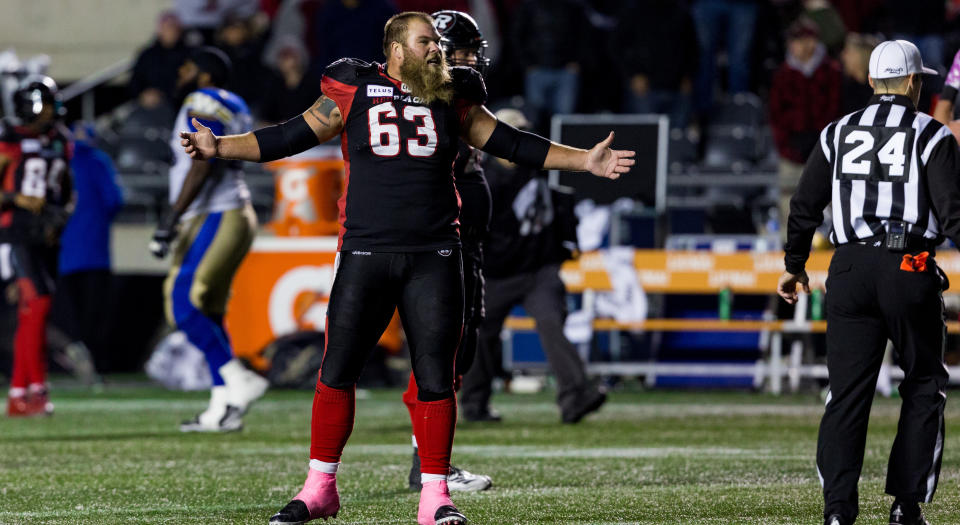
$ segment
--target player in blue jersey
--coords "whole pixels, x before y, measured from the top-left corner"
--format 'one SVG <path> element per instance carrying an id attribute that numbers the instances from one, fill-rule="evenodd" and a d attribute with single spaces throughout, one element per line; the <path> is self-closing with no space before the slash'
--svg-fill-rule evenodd
<path id="1" fill-rule="evenodd" d="M 170 190 L 171 212 L 156 230 L 150 248 L 154 255 L 163 258 L 172 247 L 172 266 L 164 285 L 166 315 L 170 324 L 184 332 L 190 342 L 205 354 L 213 382 L 209 407 L 191 420 L 183 422 L 180 427 L 183 432 L 222 432 L 242 429 L 242 416 L 253 401 L 262 396 L 268 385 L 267 380 L 245 367 L 241 361 L 233 357 L 229 337 L 222 324 L 232 279 L 252 243 L 257 225 L 256 217 L 250 202 L 250 193 L 244 181 L 240 163 L 226 160 L 192 160 L 179 145 L 179 136 L 174 134 L 171 143 L 175 152 L 175 162 L 170 171 Z M 221 88 L 230 77 L 230 61 L 222 51 L 211 47 L 202 47 L 193 52 L 178 71 L 178 88 L 186 95 L 174 128 L 195 130 L 193 118 L 219 133 L 231 134 L 248 132 L 252 126 L 252 118 L 245 102 L 238 95 Z"/>

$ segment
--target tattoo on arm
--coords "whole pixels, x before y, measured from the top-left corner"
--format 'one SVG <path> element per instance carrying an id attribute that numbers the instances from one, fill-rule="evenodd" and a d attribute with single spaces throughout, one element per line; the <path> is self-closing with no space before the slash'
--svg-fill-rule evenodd
<path id="1" fill-rule="evenodd" d="M 331 99 L 325 96 L 321 96 L 309 110 L 309 113 L 320 122 L 322 126 L 330 127 L 331 114 L 338 109 L 336 103 Z"/>

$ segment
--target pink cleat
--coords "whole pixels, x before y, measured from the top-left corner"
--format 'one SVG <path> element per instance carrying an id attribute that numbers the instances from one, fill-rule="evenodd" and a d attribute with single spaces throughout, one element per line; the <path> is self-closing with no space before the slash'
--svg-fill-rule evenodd
<path id="1" fill-rule="evenodd" d="M 339 495 L 337 488 L 335 475 L 323 473 L 310 468 L 307 479 L 302 490 L 280 511 L 270 518 L 269 523 L 273 525 L 301 525 L 311 520 L 321 518 L 325 520 L 329 517 L 336 517 L 340 508 Z"/>
<path id="2" fill-rule="evenodd" d="M 468 519 L 458 511 L 451 500 L 446 480 L 441 480 L 424 483 L 421 492 L 418 515 L 418 525 L 468 525 Z"/>

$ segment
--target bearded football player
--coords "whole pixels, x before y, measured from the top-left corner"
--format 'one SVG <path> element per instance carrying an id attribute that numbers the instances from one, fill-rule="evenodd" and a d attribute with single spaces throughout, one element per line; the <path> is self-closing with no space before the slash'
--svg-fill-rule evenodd
<path id="1" fill-rule="evenodd" d="M 384 64 L 342 58 L 326 68 L 321 84 L 323 95 L 311 108 L 292 120 L 242 135 L 218 136 L 195 120 L 196 132 L 181 132 L 183 150 L 194 159 L 220 158 L 264 162 L 299 153 L 339 135 L 346 169 L 345 188 L 340 200 L 340 230 L 337 268 L 327 313 L 326 344 L 314 398 L 309 470 L 303 489 L 269 521 L 275 524 L 300 524 L 318 518 L 335 517 L 340 509 L 336 478 L 342 452 L 354 426 L 356 381 L 372 349 L 397 308 L 408 340 L 418 392 L 413 425 L 421 464 L 421 490 L 418 518 L 419 525 L 465 525 L 468 519 L 452 504 L 447 483 L 457 412 L 454 390 L 454 365 L 463 325 L 464 306 L 458 195 L 452 171 L 460 140 L 487 153 L 533 167 L 587 172 L 614 180 L 631 169 L 635 152 L 610 149 L 613 133 L 588 151 L 559 144 L 501 123 L 485 108 L 486 90 L 481 75 L 471 68 L 447 66 L 441 46 L 441 38 L 429 14 L 405 11 L 387 21 L 383 38 Z"/>

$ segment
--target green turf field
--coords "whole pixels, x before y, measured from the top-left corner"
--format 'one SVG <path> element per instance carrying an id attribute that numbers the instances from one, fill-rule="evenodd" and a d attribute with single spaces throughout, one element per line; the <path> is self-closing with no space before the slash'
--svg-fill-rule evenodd
<path id="1" fill-rule="evenodd" d="M 612 523 L 773 524 L 820 524 L 820 493 L 813 460 L 821 401 L 813 396 L 772 397 L 745 393 L 616 392 L 600 413 L 575 426 L 561 426 L 549 394 L 500 396 L 494 402 L 507 418 L 503 424 L 460 424 L 454 449 L 455 464 L 493 476 L 495 487 L 486 493 L 453 496 L 456 503 L 476 524 L 608 524 Z M 175 425 L 205 406 L 205 395 L 167 392 L 153 387 L 113 387 L 100 394 L 60 390 L 53 393 L 58 413 L 51 419 L 0 420 L 0 524 L 234 524 L 262 524 L 298 491 L 307 470 L 311 392 L 272 392 L 249 413 L 244 432 L 228 435 L 181 435 Z M 376 391 L 358 401 L 357 426 L 345 452 L 339 478 L 343 506 L 336 524 L 415 524 L 417 497 L 405 488 L 410 459 L 409 421 L 398 391 Z M 898 408 L 897 400 L 878 400 L 874 410 L 861 489 L 861 523 L 884 524 L 890 500 L 882 494 L 886 456 L 893 439 Z M 927 515 L 935 525 L 960 523 L 960 434 L 957 423 L 960 405 L 948 401 L 948 427 L 942 478 L 935 503 L 927 506 Z"/>

